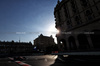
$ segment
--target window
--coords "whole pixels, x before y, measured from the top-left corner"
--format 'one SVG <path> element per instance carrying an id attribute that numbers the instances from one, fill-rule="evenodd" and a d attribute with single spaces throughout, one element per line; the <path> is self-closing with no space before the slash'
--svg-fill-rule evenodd
<path id="1" fill-rule="evenodd" d="M 75 21 L 77 25 L 81 24 L 82 22 L 80 16 L 78 15 L 79 16 L 75 16 Z"/>
<path id="2" fill-rule="evenodd" d="M 89 10 L 87 10 L 86 13 L 87 16 L 92 14 L 93 13 Z"/>
<path id="3" fill-rule="evenodd" d="M 59 22 L 61 21 L 60 14 L 59 10 L 57 13 L 58 14 L 58 18 Z"/>
<path id="4" fill-rule="evenodd" d="M 75 1 L 74 0 L 71 0 L 70 4 L 71 2 L 72 11 L 75 13 L 79 12 L 78 11 L 78 9 Z"/>
<path id="5" fill-rule="evenodd" d="M 68 28 L 72 28 L 72 24 L 70 20 L 68 20 L 67 23 L 66 23 Z"/>
<path id="6" fill-rule="evenodd" d="M 100 2 L 100 0 L 94 0 L 95 3 Z"/>
<path id="7" fill-rule="evenodd" d="M 66 3 L 64 6 L 64 10 L 66 18 L 69 18 L 68 10 L 67 5 Z"/>
<path id="8" fill-rule="evenodd" d="M 70 21 L 67 21 L 67 25 L 70 25 L 71 24 Z"/>
<path id="9" fill-rule="evenodd" d="M 81 1 L 81 5 L 86 8 L 87 6 L 88 8 L 88 4 L 87 0 L 79 0 Z"/>
<path id="10" fill-rule="evenodd" d="M 93 18 L 93 12 L 90 10 L 86 10 L 85 15 L 87 16 L 88 20 L 92 20 Z"/>

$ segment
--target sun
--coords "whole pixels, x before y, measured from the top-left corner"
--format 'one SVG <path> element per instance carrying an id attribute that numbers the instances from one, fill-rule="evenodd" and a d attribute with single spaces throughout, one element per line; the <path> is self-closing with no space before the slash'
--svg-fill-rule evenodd
<path id="1" fill-rule="evenodd" d="M 55 26 L 51 25 L 48 30 L 50 32 L 54 34 L 58 34 L 59 32 L 60 31 L 56 29 Z"/>
<path id="2" fill-rule="evenodd" d="M 56 29 L 54 24 L 49 25 L 46 29 L 47 29 L 47 31 L 46 35 L 50 36 L 51 34 L 54 39 L 55 43 L 57 43 L 56 33 L 57 34 L 59 34 L 60 31 Z"/>

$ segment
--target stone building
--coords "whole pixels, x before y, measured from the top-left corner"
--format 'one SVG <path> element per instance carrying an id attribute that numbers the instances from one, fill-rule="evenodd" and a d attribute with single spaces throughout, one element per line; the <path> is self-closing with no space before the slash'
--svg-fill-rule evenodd
<path id="1" fill-rule="evenodd" d="M 0 54 L 9 55 L 23 55 L 24 53 L 24 55 L 32 53 L 33 50 L 32 43 L 20 42 L 13 42 L 15 41 L 10 42 L 6 41 L 8 42 L 2 41 L 0 41 Z"/>
<path id="2" fill-rule="evenodd" d="M 58 2 L 54 10 L 55 21 L 56 26 L 55 26 L 60 32 L 60 33 L 56 35 L 58 44 L 59 46 L 60 51 L 95 51 L 100 50 L 100 0 L 64 0 L 60 1 L 58 0 Z"/>
<path id="3" fill-rule="evenodd" d="M 50 46 L 55 45 L 55 44 L 54 40 L 52 36 L 48 37 L 49 36 L 44 36 L 41 34 L 42 35 L 38 36 L 39 37 L 34 40 L 34 44 L 37 48 L 39 51 L 46 51 L 46 48 Z"/>

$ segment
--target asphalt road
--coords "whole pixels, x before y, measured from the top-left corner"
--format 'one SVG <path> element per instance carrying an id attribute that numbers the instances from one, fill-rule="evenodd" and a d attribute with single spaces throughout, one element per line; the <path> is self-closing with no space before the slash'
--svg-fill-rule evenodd
<path id="1" fill-rule="evenodd" d="M 33 66 L 86 66 L 84 65 L 88 66 L 87 65 L 91 66 L 92 64 L 92 66 L 95 65 L 100 65 L 100 56 L 71 56 L 64 58 L 64 60 L 59 57 L 56 55 L 43 55 L 39 56 L 27 56 L 27 60 L 25 61 L 23 61 Z"/>
<path id="2" fill-rule="evenodd" d="M 12 57 L 4 58 L 0 58 L 0 66 L 65 66 L 67 65 L 63 62 L 57 59 L 58 56 L 56 55 L 41 55 L 37 56 L 23 56 L 26 57 L 26 60 L 14 60 L 14 58 Z M 56 64 L 55 65 L 55 63 L 56 63 Z"/>
<path id="3" fill-rule="evenodd" d="M 0 66 L 20 66 L 14 62 L 13 62 L 8 58 L 0 58 Z"/>
<path id="4" fill-rule="evenodd" d="M 59 56 L 55 55 L 43 55 L 39 56 L 29 56 L 25 57 L 27 58 L 27 60 L 22 62 L 25 62 L 33 66 L 66 66 L 66 63 L 63 62 L 56 58 Z"/>
<path id="5" fill-rule="evenodd" d="M 41 55 L 37 56 L 23 56 L 27 58 L 24 60 L 14 60 L 14 58 L 12 57 L 0 58 L 0 66 L 66 66 L 66 64 L 60 60 L 56 58 L 59 56 L 55 55 Z M 56 63 L 56 64 L 55 65 L 55 63 Z"/>
<path id="6" fill-rule="evenodd" d="M 100 65 L 100 60 L 99 56 L 96 56 L 96 60 L 95 57 L 90 58 L 89 56 L 76 56 L 78 57 L 75 56 L 63 58 L 65 59 L 63 60 L 59 57 L 56 55 L 40 55 L 38 56 L 23 56 L 26 57 L 26 60 L 14 60 L 13 57 L 4 58 L 0 58 L 0 66 L 86 66 L 84 65 L 88 66 L 87 65 L 91 66 L 92 64 L 92 66 L 97 65 L 97 66 Z"/>

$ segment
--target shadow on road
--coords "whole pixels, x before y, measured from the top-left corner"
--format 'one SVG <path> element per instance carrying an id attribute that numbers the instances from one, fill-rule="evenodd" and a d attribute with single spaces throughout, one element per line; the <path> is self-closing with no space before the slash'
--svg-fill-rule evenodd
<path id="1" fill-rule="evenodd" d="M 57 58 L 55 61 L 55 63 L 49 66 L 66 66 L 67 64 L 66 63 L 61 61 Z"/>
<path id="2" fill-rule="evenodd" d="M 90 66 L 93 65 L 91 66 L 96 65 L 100 65 L 100 56 L 71 56 L 65 59 L 64 60 L 66 61 L 62 61 L 57 58 L 55 61 L 55 63 L 49 66 L 88 66 L 86 65 Z"/>

